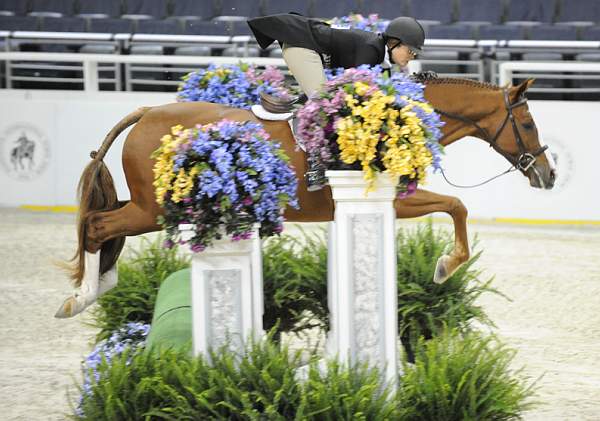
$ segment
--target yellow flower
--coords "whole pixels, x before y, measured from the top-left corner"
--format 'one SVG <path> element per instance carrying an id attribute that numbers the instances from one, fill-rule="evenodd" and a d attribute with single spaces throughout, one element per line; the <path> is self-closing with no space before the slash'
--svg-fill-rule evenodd
<path id="1" fill-rule="evenodd" d="M 425 181 L 426 169 L 432 162 L 432 155 L 427 147 L 425 134 L 421 120 L 414 109 L 418 106 L 426 112 L 433 112 L 428 104 L 404 98 L 408 105 L 399 110 L 394 108 L 395 97 L 376 90 L 370 98 L 360 101 L 348 94 L 345 97 L 345 102 L 352 114 L 339 120 L 336 124 L 337 141 L 340 151 L 340 158 L 344 163 L 351 164 L 359 162 L 364 172 L 364 178 L 367 182 L 369 191 L 373 189 L 375 174 L 373 163 L 379 158 L 387 172 L 392 176 L 407 176 Z M 353 86 L 357 95 L 365 96 L 370 86 L 362 82 L 355 82 Z"/>
<path id="2" fill-rule="evenodd" d="M 360 81 L 355 81 L 354 84 L 355 91 L 358 95 L 363 96 L 364 96 L 369 88 L 369 85 L 365 83 Z"/>

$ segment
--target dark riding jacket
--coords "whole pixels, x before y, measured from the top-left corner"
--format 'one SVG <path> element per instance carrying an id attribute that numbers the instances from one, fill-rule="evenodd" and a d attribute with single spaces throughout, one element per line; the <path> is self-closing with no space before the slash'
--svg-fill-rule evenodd
<path id="1" fill-rule="evenodd" d="M 363 64 L 374 65 L 381 64 L 384 60 L 386 51 L 384 37 L 380 34 L 354 29 L 338 29 L 332 28 L 323 21 L 295 14 L 279 14 L 247 20 L 249 25 L 260 47 L 264 49 L 277 40 L 281 44 L 285 43 L 291 46 L 305 48 L 313 50 L 320 54 L 327 66 L 333 68 L 341 67 L 346 68 L 356 67 Z"/>

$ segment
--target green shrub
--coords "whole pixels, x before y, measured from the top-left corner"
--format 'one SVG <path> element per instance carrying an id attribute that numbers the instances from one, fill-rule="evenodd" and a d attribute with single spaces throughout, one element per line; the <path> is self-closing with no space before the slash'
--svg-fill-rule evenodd
<path id="1" fill-rule="evenodd" d="M 398 410 L 397 399 L 390 389 L 384 387 L 379 370 L 370 368 L 365 364 L 359 364 L 348 367 L 333 360 L 323 365 L 311 364 L 307 382 L 303 385 L 302 392 L 303 413 L 295 419 L 310 420 L 325 420 L 329 421 L 346 420 L 398 420 Z M 326 371 L 321 370 L 324 365 Z"/>
<path id="2" fill-rule="evenodd" d="M 152 241 L 142 237 L 142 247 L 137 251 L 129 248 L 130 257 L 118 261 L 118 285 L 99 298 L 98 305 L 93 311 L 93 325 L 101 329 L 96 338 L 97 342 L 108 337 L 115 331 L 130 322 L 151 324 L 158 290 L 162 282 L 172 273 L 190 266 L 189 259 L 178 253 L 176 248 L 170 249 L 163 247 L 163 239 L 161 235 Z"/>
<path id="3" fill-rule="evenodd" d="M 507 420 L 520 419 L 522 412 L 531 408 L 535 404 L 531 399 L 534 392 L 533 385 L 527 386 L 521 376 L 520 371 L 512 372 L 510 366 L 516 352 L 508 349 L 493 337 L 484 337 L 481 333 L 471 332 L 464 334 L 455 329 L 440 331 L 434 339 L 426 342 L 420 339 L 416 347 L 416 365 L 404 364 L 404 373 L 399 394 L 399 405 L 402 410 L 402 415 L 400 419 L 408 421 L 489 420 Z"/>
<path id="4" fill-rule="evenodd" d="M 398 291 L 399 331 L 409 359 L 414 360 L 411 344 L 420 336 L 431 339 L 444 323 L 467 329 L 472 320 L 492 324 L 481 308 L 473 303 L 484 292 L 498 292 L 490 287 L 491 280 L 480 282 L 480 272 L 471 268 L 480 256 L 479 252 L 442 285 L 433 284 L 432 280 L 437 259 L 452 246 L 451 234 L 441 231 L 434 231 L 429 223 L 409 231 L 400 231 L 397 238 L 398 258 Z M 327 298 L 327 248 L 324 231 L 311 234 L 301 231 L 302 235 L 295 237 L 284 235 L 269 239 L 263 246 L 264 320 L 265 330 L 276 328 L 275 339 L 283 332 L 300 332 L 315 327 L 327 330 L 329 321 Z M 155 241 L 143 240 L 142 247 L 128 259 L 122 259 L 119 264 L 119 285 L 99 299 L 99 307 L 94 311 L 95 323 L 100 329 L 98 340 L 108 337 L 110 333 L 128 322 L 150 323 L 158 289 L 163 280 L 171 273 L 189 266 L 189 260 L 178 254 L 176 249 L 162 248 L 162 238 Z"/>
<path id="5" fill-rule="evenodd" d="M 398 314 L 398 324 L 400 336 L 409 361 L 414 362 L 413 345 L 420 336 L 430 340 L 445 326 L 452 326 L 462 331 L 467 331 L 474 320 L 484 324 L 495 326 L 480 306 L 475 305 L 475 301 L 485 292 L 501 294 L 491 286 L 492 279 L 481 281 L 481 271 L 473 269 L 482 252 L 478 252 L 463 265 L 443 284 L 435 284 L 433 280 L 437 260 L 441 255 L 449 252 L 453 245 L 453 234 L 441 230 L 435 231 L 430 220 L 428 223 L 410 231 L 400 230 L 397 237 Z"/>
<path id="6" fill-rule="evenodd" d="M 388 419 L 396 410 L 396 404 L 387 398 L 387 391 L 382 393 L 378 373 L 363 366 L 346 369 L 334 362 L 330 363 L 326 374 L 320 374 L 314 358 L 306 381 L 298 380 L 296 372 L 301 363 L 300 351 L 291 354 L 287 347 L 281 347 L 268 339 L 249 346 L 246 353 L 242 357 L 224 349 L 210 354 L 211 364 L 201 357 L 190 357 L 189 350 L 162 349 L 155 352 L 124 353 L 114 358 L 111 364 L 101 363 L 97 370 L 100 380 L 93 384 L 82 400 L 79 412 L 82 420 L 130 420 L 153 419 L 184 420 L 317 420 L 364 419 L 381 420 Z"/>
<path id="7" fill-rule="evenodd" d="M 263 247 L 264 320 L 264 329 L 270 330 L 277 325 L 277 332 L 276 337 L 282 332 L 298 332 L 316 327 L 324 329 L 328 324 L 329 312 L 327 304 L 327 246 L 324 240 L 324 233 L 310 234 L 301 231 L 302 235 L 298 237 L 286 235 L 269 239 Z"/>
<path id="8" fill-rule="evenodd" d="M 470 333 L 462 336 L 456 332 L 442 332 L 431 341 L 417 343 L 417 365 L 404 364 L 404 375 L 400 380 L 398 394 L 384 388 L 378 371 L 359 365 L 348 368 L 336 362 L 329 362 L 324 373 L 319 368 L 316 355 L 312 354 L 307 376 L 303 381 L 296 372 L 301 363 L 300 351 L 291 354 L 287 347 L 276 345 L 270 338 L 248 346 L 246 353 L 241 356 L 224 349 L 210 354 L 210 364 L 202 357 L 190 357 L 189 350 L 164 349 L 133 354 L 127 352 L 114 357 L 110 365 L 103 361 L 97 369 L 99 380 L 93 383 L 84 396 L 80 409 L 81 419 L 88 420 L 297 420 L 396 420 L 403 421 L 500 420 L 517 419 L 534 404 L 530 400 L 532 388 L 525 385 L 518 374 L 509 369 L 514 353 L 493 339 Z"/>

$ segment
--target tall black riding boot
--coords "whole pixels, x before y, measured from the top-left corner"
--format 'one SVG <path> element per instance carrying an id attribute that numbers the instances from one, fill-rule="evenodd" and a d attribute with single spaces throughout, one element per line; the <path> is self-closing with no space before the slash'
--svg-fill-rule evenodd
<path id="1" fill-rule="evenodd" d="M 325 171 L 326 169 L 324 165 L 310 158 L 306 160 L 308 164 L 308 169 L 305 174 L 305 179 L 307 186 L 307 191 L 316 191 L 320 190 L 327 184 L 327 180 L 325 176 Z"/>

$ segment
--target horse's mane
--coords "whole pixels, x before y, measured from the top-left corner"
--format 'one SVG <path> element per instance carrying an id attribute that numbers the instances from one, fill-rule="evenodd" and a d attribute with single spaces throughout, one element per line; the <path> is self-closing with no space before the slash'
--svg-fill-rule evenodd
<path id="1" fill-rule="evenodd" d="M 476 88 L 487 89 L 496 91 L 502 88 L 491 83 L 485 82 L 481 82 L 469 79 L 457 78 L 451 78 L 445 77 L 441 78 L 432 72 L 423 72 L 412 75 L 415 80 L 426 85 L 434 84 L 437 85 L 461 85 Z"/>

